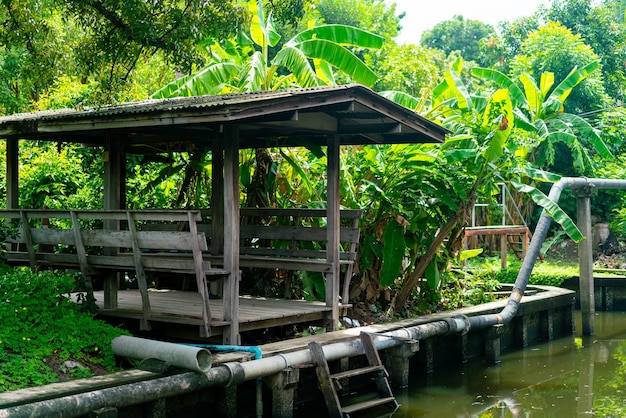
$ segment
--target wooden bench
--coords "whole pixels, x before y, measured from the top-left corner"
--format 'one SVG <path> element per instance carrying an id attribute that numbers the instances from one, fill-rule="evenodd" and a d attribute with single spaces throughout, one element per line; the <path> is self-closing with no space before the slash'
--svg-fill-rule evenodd
<path id="1" fill-rule="evenodd" d="M 331 273 L 333 265 L 328 259 L 327 246 L 326 209 L 314 209 L 240 208 L 240 214 L 242 221 L 240 228 L 240 255 L 239 262 L 241 267 L 248 267 Z M 343 273 L 341 300 L 344 304 L 349 304 L 349 287 L 356 256 L 360 233 L 359 222 L 362 216 L 362 210 L 340 210 L 340 266 Z M 209 235 L 210 226 L 199 223 L 198 228 Z M 203 210 L 203 217 L 209 216 L 209 212 Z M 291 285 L 286 282 L 286 288 Z"/>
<path id="2" fill-rule="evenodd" d="M 9 229 L 16 231 L 6 238 L 7 245 L 1 259 L 11 265 L 29 265 L 34 271 L 42 267 L 78 269 L 86 279 L 105 270 L 124 271 L 135 271 L 142 300 L 142 328 L 149 329 L 151 310 L 147 284 L 146 271 L 153 271 L 195 275 L 199 293 L 203 300 L 203 320 L 205 334 L 209 336 L 211 315 L 209 310 L 207 280 L 223 278 L 229 272 L 212 267 L 209 261 L 203 258 L 203 251 L 207 251 L 207 241 L 205 235 L 197 230 L 197 223 L 202 220 L 200 212 L 180 210 L 104 211 L 0 210 L 0 218 L 5 218 Z M 154 225 L 160 225 L 166 228 L 159 228 Z M 178 230 L 171 230 L 174 225 Z"/>

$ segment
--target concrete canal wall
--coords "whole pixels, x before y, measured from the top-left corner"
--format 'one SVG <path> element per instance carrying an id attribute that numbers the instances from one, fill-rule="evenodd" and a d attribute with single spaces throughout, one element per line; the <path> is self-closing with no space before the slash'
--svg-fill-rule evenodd
<path id="1" fill-rule="evenodd" d="M 600 311 L 626 311 L 626 276 L 611 276 L 594 274 L 594 292 L 595 310 Z M 579 278 L 575 277 L 564 281 L 561 287 L 572 290 L 576 292 L 576 307 L 580 308 Z"/>
<path id="2" fill-rule="evenodd" d="M 506 302 L 498 302 L 395 322 L 351 329 L 269 344 L 261 346 L 264 361 L 279 360 L 279 369 L 260 370 L 255 376 L 263 376 L 246 380 L 240 364 L 255 362 L 251 353 L 213 354 L 213 368 L 206 373 L 170 369 L 159 373 L 135 370 L 99 377 L 0 394 L 0 417 L 42 416 L 135 417 L 196 416 L 234 417 L 259 415 L 257 411 L 263 410 L 263 416 L 291 417 L 296 406 L 315 399 L 320 409 L 324 409 L 321 392 L 317 388 L 315 371 L 307 356 L 308 342 L 317 341 L 327 348 L 344 346 L 335 357 L 329 356 L 330 369 L 345 370 L 364 361 L 356 343 L 361 332 L 373 333 L 393 386 L 407 385 L 409 374 L 434 374 L 440 366 L 471 361 L 500 362 L 500 353 L 524 348 L 559 337 L 570 335 L 574 332 L 573 316 L 575 292 L 561 288 L 530 286 L 513 320 L 507 324 L 460 332 L 415 334 L 417 328 L 440 327 L 469 317 L 500 312 Z"/>

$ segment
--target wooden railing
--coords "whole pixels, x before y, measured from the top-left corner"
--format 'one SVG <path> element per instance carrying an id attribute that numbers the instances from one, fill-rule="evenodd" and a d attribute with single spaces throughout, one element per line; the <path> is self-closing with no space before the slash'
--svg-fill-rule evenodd
<path id="1" fill-rule="evenodd" d="M 327 209 L 311 209 L 305 208 L 291 209 L 261 208 L 240 208 L 242 222 L 240 229 L 240 266 L 326 273 L 331 272 L 333 265 L 326 252 L 328 236 L 326 225 Z M 362 216 L 362 210 L 341 210 L 339 234 L 340 247 L 339 262 L 343 274 L 341 299 L 344 304 L 349 303 L 349 288 L 356 256 L 360 233 L 359 221 Z M 201 230 L 205 225 L 198 225 Z"/>
<path id="2" fill-rule="evenodd" d="M 109 211 L 0 210 L 0 217 L 5 219 L 7 229 L 6 246 L 1 256 L 4 261 L 13 265 L 29 265 L 34 271 L 42 267 L 79 269 L 86 279 L 104 270 L 135 271 L 142 300 L 143 328 L 149 328 L 151 309 L 147 286 L 146 271 L 168 272 L 195 275 L 198 290 L 203 300 L 202 313 L 205 333 L 209 336 L 211 316 L 208 300 L 207 279 L 220 279 L 229 273 L 224 270 L 214 268 L 203 257 L 203 251 L 207 251 L 207 241 L 204 233 L 198 232 L 197 224 L 201 219 L 200 211 L 169 210 Z M 155 225 L 175 227 L 165 231 Z M 114 228 L 104 229 L 105 224 L 114 224 Z"/>

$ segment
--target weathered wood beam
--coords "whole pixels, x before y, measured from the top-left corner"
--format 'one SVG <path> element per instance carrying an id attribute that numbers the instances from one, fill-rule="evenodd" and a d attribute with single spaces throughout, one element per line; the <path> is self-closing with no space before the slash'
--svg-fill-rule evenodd
<path id="1" fill-rule="evenodd" d="M 240 344 L 239 327 L 239 281 L 240 277 L 239 254 L 239 209 L 240 205 L 239 186 L 239 135 L 237 126 L 230 124 L 224 125 L 222 139 L 224 147 L 224 200 L 223 204 L 224 210 L 224 267 L 229 273 L 224 284 L 223 301 L 224 319 L 230 323 L 223 335 L 223 343 L 227 345 L 235 345 Z"/>
<path id="2" fill-rule="evenodd" d="M 6 139 L 6 209 L 15 209 L 19 208 L 19 162 L 18 158 L 19 152 L 19 141 L 15 138 Z"/>
<path id="3" fill-rule="evenodd" d="M 371 123 L 373 122 L 362 123 L 362 121 L 350 119 L 349 123 L 345 122 L 341 122 L 338 130 L 340 134 L 356 134 L 383 133 L 398 134 L 403 133 L 402 126 L 401 124 L 393 122 L 386 122 Z"/>
<path id="4" fill-rule="evenodd" d="M 125 179 L 125 162 L 118 137 L 114 139 L 108 132 L 103 156 L 104 162 L 104 195 L 103 197 L 105 210 L 117 210 L 122 208 L 124 203 L 123 199 L 123 195 Z M 106 272 L 104 279 L 104 304 L 106 309 L 115 309 L 118 305 L 119 274 L 114 272 Z M 119 221 L 113 220 L 104 221 L 104 228 L 110 230 L 119 230 Z M 114 249 L 105 249 L 105 255 L 114 255 Z"/>
<path id="5" fill-rule="evenodd" d="M 465 233 L 466 237 L 486 235 L 496 235 L 519 234 L 524 234 L 528 233 L 528 227 L 497 227 L 493 228 L 480 228 L 474 229 L 466 228 Z"/>
<path id="6" fill-rule="evenodd" d="M 340 150 L 339 135 L 335 134 L 328 138 L 327 149 L 327 263 L 332 263 L 332 271 L 326 274 L 326 306 L 332 308 L 332 312 L 328 329 L 333 331 L 338 329 L 339 317 L 339 294 L 340 260 L 340 176 Z"/>

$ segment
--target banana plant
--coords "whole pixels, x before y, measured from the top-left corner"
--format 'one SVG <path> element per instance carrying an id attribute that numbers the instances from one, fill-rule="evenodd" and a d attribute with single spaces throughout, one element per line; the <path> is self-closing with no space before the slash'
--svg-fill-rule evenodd
<path id="1" fill-rule="evenodd" d="M 580 116 L 565 112 L 565 103 L 571 91 L 590 75 L 594 71 L 599 68 L 599 62 L 593 62 L 581 68 L 574 68 L 564 80 L 554 87 L 554 74 L 550 72 L 545 72 L 541 75 L 539 85 L 533 77 L 526 73 L 522 74 L 518 79 L 518 83 L 507 76 L 493 69 L 483 68 L 472 68 L 472 75 L 492 81 L 498 86 L 509 90 L 515 110 L 515 127 L 534 134 L 538 139 L 535 151 L 541 150 L 541 154 L 546 157 L 545 163 L 550 164 L 554 162 L 554 145 L 559 142 L 565 144 L 571 151 L 575 168 L 581 173 L 592 166 L 589 151 L 583 139 L 588 142 L 592 149 L 602 157 L 608 159 L 613 158 L 612 154 L 596 129 Z M 531 149 L 519 147 L 517 151 L 527 157 L 532 155 Z"/>
<path id="2" fill-rule="evenodd" d="M 445 240 L 447 249 L 451 250 L 448 257 L 458 253 L 463 228 L 469 213 L 479 196 L 492 196 L 500 183 L 504 182 L 529 195 L 537 204 L 546 208 L 574 240 L 578 241 L 583 237 L 573 221 L 553 202 L 538 189 L 528 184 L 534 182 L 557 181 L 559 177 L 540 170 L 513 152 L 519 145 L 515 143 L 514 128 L 518 122 L 519 93 L 508 88 L 501 88 L 486 98 L 472 95 L 459 75 L 462 63 L 459 59 L 444 76 L 442 82 L 434 89 L 430 105 L 438 110 L 442 123 L 453 133 L 440 148 L 442 163 L 439 169 L 447 173 L 448 186 L 442 189 L 441 194 L 455 192 L 456 198 L 447 208 L 446 220 L 435 233 L 425 232 L 433 237 L 413 264 L 391 306 L 395 310 L 402 308 L 421 278 L 425 276 L 430 286 L 435 290 L 439 284 L 439 267 L 445 260 L 441 253 Z M 385 236 L 392 244 L 400 241 L 390 236 Z M 401 234 L 401 230 L 395 227 L 389 230 Z M 395 270 L 390 273 L 397 277 L 400 272 Z M 561 95 L 570 94 L 563 89 Z M 383 256 L 388 252 L 383 249 Z"/>
<path id="3" fill-rule="evenodd" d="M 163 98 L 209 94 L 238 93 L 294 87 L 311 87 L 336 84 L 334 68 L 348 75 L 352 80 L 371 87 L 378 77 L 367 65 L 350 50 L 351 47 L 377 49 L 383 45 L 384 37 L 348 25 L 326 25 L 314 26 L 301 32 L 286 42 L 274 56 L 270 58 L 270 48 L 277 46 L 282 38 L 275 28 L 270 12 L 266 18 L 262 1 L 247 1 L 251 19 L 249 31 L 240 33 L 237 38 L 210 45 L 211 61 L 203 68 L 197 72 L 170 82 L 152 95 L 153 98 Z M 298 158 L 286 151 L 281 154 L 283 158 L 302 178 L 303 184 L 309 185 L 310 181 L 305 174 L 305 170 L 297 164 Z M 312 154 L 320 157 L 324 155 L 320 149 L 311 149 Z"/>
<path id="4" fill-rule="evenodd" d="M 152 98 L 159 98 L 179 96 L 192 96 L 202 94 L 217 94 L 225 92 L 245 92 L 277 89 L 291 87 L 312 87 L 336 84 L 333 68 L 337 69 L 349 76 L 351 80 L 369 86 L 373 85 L 377 79 L 377 75 L 357 56 L 350 49 L 351 47 L 373 49 L 382 48 L 384 38 L 380 36 L 358 28 L 346 25 L 326 25 L 314 26 L 301 32 L 283 44 L 281 48 L 274 56 L 270 58 L 270 48 L 278 45 L 281 39 L 280 34 L 276 32 L 271 13 L 266 18 L 261 0 L 248 2 L 251 19 L 249 30 L 245 33 L 240 33 L 237 38 L 210 45 L 211 61 L 198 72 L 171 82 L 153 94 Z"/>

